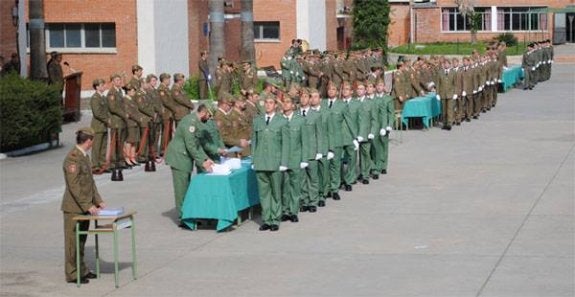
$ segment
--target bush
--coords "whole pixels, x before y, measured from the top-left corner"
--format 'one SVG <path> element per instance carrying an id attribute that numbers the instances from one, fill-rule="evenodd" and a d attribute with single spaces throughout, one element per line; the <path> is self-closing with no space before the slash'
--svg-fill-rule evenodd
<path id="1" fill-rule="evenodd" d="M 199 99 L 200 95 L 199 90 L 199 76 L 197 75 L 193 75 L 185 83 L 183 88 L 185 93 L 187 94 L 188 98 L 195 100 Z"/>
<path id="2" fill-rule="evenodd" d="M 52 134 L 61 132 L 62 118 L 62 97 L 58 88 L 54 86 L 47 86 L 45 83 L 23 79 L 17 75 L 13 74 L 0 78 L 0 152 L 4 152 L 52 141 Z"/>
<path id="3" fill-rule="evenodd" d="M 494 38 L 499 42 L 504 41 L 509 48 L 518 44 L 518 39 L 513 34 L 509 32 L 505 32 L 505 33 L 500 34 Z"/>

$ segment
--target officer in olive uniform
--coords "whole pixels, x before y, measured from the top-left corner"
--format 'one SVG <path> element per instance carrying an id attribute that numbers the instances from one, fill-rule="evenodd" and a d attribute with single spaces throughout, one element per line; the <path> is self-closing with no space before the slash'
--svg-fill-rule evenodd
<path id="1" fill-rule="evenodd" d="M 251 120 L 246 112 L 246 103 L 244 97 L 237 97 L 233 103 L 234 107 L 230 112 L 230 120 L 232 124 L 232 133 L 235 145 L 243 148 L 242 152 L 238 155 L 241 157 L 246 157 L 251 155 L 251 152 L 249 142 L 252 133 L 251 129 L 252 129 L 253 120 Z"/>
<path id="2" fill-rule="evenodd" d="M 55 52 L 51 52 L 51 60 L 47 63 L 48 79 L 48 83 L 51 85 L 57 85 L 61 95 L 64 87 L 64 79 L 63 70 L 61 64 L 62 58 L 62 54 L 54 51 Z"/>
<path id="3" fill-rule="evenodd" d="M 258 83 L 257 71 L 250 61 L 243 61 L 242 64 L 242 69 L 240 73 L 240 86 L 242 94 L 248 93 L 246 92 L 251 89 L 255 89 Z"/>
<path id="4" fill-rule="evenodd" d="M 174 137 L 168 146 L 165 159 L 166 164 L 171 167 L 175 201 L 175 206 L 178 213 L 178 218 L 181 219 L 182 213 L 181 209 L 185 195 L 189 185 L 194 164 L 201 164 L 203 170 L 210 172 L 214 163 L 208 156 L 202 147 L 202 143 L 206 141 L 206 134 L 200 133 L 200 127 L 209 117 L 209 113 L 206 106 L 201 103 L 196 112 L 184 116 L 176 129 Z M 187 228 L 186 224 L 180 223 L 180 228 Z"/>
<path id="5" fill-rule="evenodd" d="M 106 162 L 107 138 L 107 129 L 111 124 L 111 119 L 107 101 L 104 92 L 106 88 L 104 79 L 95 79 L 92 85 L 95 91 L 94 95 L 90 98 L 90 104 L 93 115 L 91 123 L 91 127 L 95 132 L 92 151 L 91 153 L 92 165 L 92 169 L 94 173 L 101 174 L 105 170 Z"/>
<path id="6" fill-rule="evenodd" d="M 111 121 L 110 130 L 112 140 L 111 145 L 112 145 L 110 158 L 111 160 L 111 169 L 115 170 L 112 176 L 112 180 L 118 181 L 122 181 L 123 177 L 121 173 L 121 169 L 126 167 L 123 154 L 125 140 L 127 135 L 126 126 L 126 120 L 128 119 L 128 115 L 125 109 L 124 98 L 122 90 L 122 78 L 118 73 L 111 76 L 112 87 L 108 90 L 107 99 L 108 105 L 111 116 Z"/>
<path id="7" fill-rule="evenodd" d="M 439 77 L 437 92 L 436 98 L 442 102 L 443 129 L 447 130 L 451 130 L 452 125 L 455 123 L 455 100 L 457 99 L 457 95 L 455 93 L 455 72 L 451 70 L 451 64 L 449 59 L 445 59 L 443 63 L 443 69 Z"/>
<path id="8" fill-rule="evenodd" d="M 106 207 L 97 189 L 93 178 L 90 160 L 87 153 L 92 148 L 95 131 L 91 128 L 81 128 L 76 133 L 76 145 L 67 155 L 63 163 L 63 169 L 66 186 L 61 206 L 63 213 L 64 222 L 65 258 L 65 273 L 66 281 L 72 283 L 88 283 L 90 279 L 96 278 L 96 275 L 88 270 L 84 261 L 84 247 L 88 235 L 80 235 L 79 241 L 80 259 L 76 259 L 76 237 L 75 233 L 76 223 L 73 218 L 78 215 L 82 215 L 86 214 L 97 215 L 99 210 Z M 85 231 L 89 229 L 89 221 L 80 221 L 79 226 L 80 230 Z M 80 270 L 81 279 L 77 281 L 77 266 L 76 261 L 80 262 Z"/>
<path id="9" fill-rule="evenodd" d="M 143 68 L 139 65 L 135 64 L 137 65 L 133 65 L 131 69 L 133 75 L 132 76 L 132 77 L 128 83 L 133 86 L 138 90 L 141 88 L 141 80 L 143 73 Z"/>
<path id="10" fill-rule="evenodd" d="M 198 66 L 200 73 L 199 82 L 198 80 L 199 86 L 200 99 L 208 99 L 208 92 L 209 84 L 211 80 L 211 76 L 208 62 L 208 58 L 209 56 L 207 51 L 202 51 L 201 54 L 200 60 L 198 64 Z"/>
<path id="11" fill-rule="evenodd" d="M 148 123 L 151 119 L 139 111 L 138 106 L 138 94 L 135 86 L 129 83 L 125 87 L 126 94 L 124 97 L 125 110 L 128 115 L 128 119 L 126 120 L 127 134 L 124 149 L 124 160 L 128 166 L 139 166 L 137 159 L 137 151 L 140 140 L 141 134 L 140 132 L 142 127 L 147 127 Z"/>
<path id="12" fill-rule="evenodd" d="M 190 113 L 194 108 L 193 104 L 184 92 L 183 87 L 185 80 L 184 74 L 179 73 L 173 74 L 174 83 L 171 90 L 170 94 L 174 104 L 172 105 L 173 109 L 172 110 L 176 123 L 176 127 L 181 119 Z"/>
<path id="13" fill-rule="evenodd" d="M 254 119 L 252 141 L 253 167 L 256 173 L 260 198 L 260 202 L 262 209 L 262 219 L 263 223 L 258 230 L 262 231 L 275 231 L 279 230 L 279 224 L 281 217 L 281 199 L 282 173 L 287 170 L 289 149 L 288 144 L 288 121 L 280 114 L 276 113 L 276 101 L 273 97 L 265 100 L 265 114 Z"/>
<path id="14" fill-rule="evenodd" d="M 168 144 L 171 139 L 173 130 L 174 120 L 172 109 L 174 104 L 170 94 L 170 83 L 171 75 L 163 72 L 160 76 L 160 84 L 158 88 L 158 93 L 163 107 L 161 116 L 162 118 L 162 137 L 160 151 L 160 155 L 163 157 Z"/>

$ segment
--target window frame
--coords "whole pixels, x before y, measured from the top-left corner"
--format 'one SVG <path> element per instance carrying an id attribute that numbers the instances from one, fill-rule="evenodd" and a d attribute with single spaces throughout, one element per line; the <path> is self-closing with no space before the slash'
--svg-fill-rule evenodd
<path id="1" fill-rule="evenodd" d="M 281 40 L 281 22 L 279 21 L 255 21 L 253 22 L 254 30 L 254 42 L 260 42 L 264 43 L 268 42 L 273 43 L 282 41 Z M 277 38 L 265 38 L 263 37 L 264 33 L 265 24 L 277 24 Z"/>
<path id="2" fill-rule="evenodd" d="M 497 7 L 502 10 L 501 16 L 503 19 L 503 28 L 499 31 L 510 32 L 549 32 L 549 19 L 546 12 L 533 12 L 533 10 L 538 10 L 547 7 L 529 6 L 523 6 L 521 7 Z M 518 28 L 514 28 L 514 23 L 517 19 Z M 536 28 L 533 27 L 536 22 Z"/>
<path id="3" fill-rule="evenodd" d="M 45 39 L 47 52 L 56 51 L 63 53 L 117 53 L 117 36 L 116 23 L 108 22 L 96 23 L 98 22 L 77 23 L 73 22 L 67 23 L 53 22 L 55 23 L 46 23 L 45 30 Z M 68 35 L 66 29 L 66 25 L 80 25 L 80 47 L 67 47 L 67 41 Z M 99 47 L 87 47 L 87 36 L 86 25 L 98 25 Z M 51 41 L 51 35 L 53 31 L 51 31 L 51 26 L 61 25 L 63 27 L 62 31 L 64 47 L 52 46 Z M 112 25 L 114 33 L 114 47 L 104 47 L 103 25 Z"/>
<path id="4" fill-rule="evenodd" d="M 460 13 L 458 7 L 442 7 L 440 11 L 440 33 L 449 33 L 453 34 L 462 33 L 468 33 L 471 31 L 468 29 L 469 23 L 466 16 Z M 482 15 L 481 20 L 482 27 L 476 31 L 478 33 L 484 33 L 493 32 L 491 26 L 491 20 L 493 16 L 491 12 L 491 7 L 478 7 L 475 9 L 479 9 L 482 11 L 476 11 Z M 444 23 L 445 10 L 448 11 L 447 15 L 449 18 L 447 24 L 448 30 L 445 30 L 443 25 Z M 459 18 L 463 18 L 463 30 L 458 29 Z M 489 13 L 489 23 L 486 24 L 486 17 Z M 452 22 L 455 29 L 453 30 L 450 29 Z"/>

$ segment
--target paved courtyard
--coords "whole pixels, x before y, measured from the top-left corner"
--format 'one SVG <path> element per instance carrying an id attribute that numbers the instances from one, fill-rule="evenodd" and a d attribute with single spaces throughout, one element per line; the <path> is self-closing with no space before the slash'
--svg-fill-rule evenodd
<path id="1" fill-rule="evenodd" d="M 164 165 L 155 173 L 145 173 L 142 167 L 124 172 L 124 183 L 111 182 L 108 175 L 96 177 L 100 192 L 109 206 L 121 206 L 137 210 L 138 280 L 131 280 L 128 232 L 122 232 L 120 240 L 120 289 L 114 289 L 111 237 L 101 236 L 102 278 L 80 288 L 64 282 L 62 216 L 59 208 L 64 187 L 61 163 L 73 143 L 73 130 L 89 124 L 91 116 L 85 112 L 81 122 L 64 125 L 62 134 L 63 148 L 23 157 L 0 160 L 0 296 L 22 297 L 43 296 L 464 296 L 575 296 L 575 290 L 575 119 L 575 64 L 554 64 L 552 80 L 539 84 L 532 92 L 515 89 L 500 95 L 497 107 L 474 121 L 459 126 L 448 132 L 438 129 L 395 132 L 391 146 L 389 174 L 367 186 L 356 186 L 352 193 L 343 192 L 341 201 L 330 201 L 315 214 L 301 213 L 299 224 L 283 223 L 279 232 L 258 232 L 258 217 L 228 232 L 217 233 L 210 227 L 194 232 L 180 230 L 175 226 L 170 170 Z M 94 241 L 90 236 L 87 246 L 88 264 L 94 268 Z"/>

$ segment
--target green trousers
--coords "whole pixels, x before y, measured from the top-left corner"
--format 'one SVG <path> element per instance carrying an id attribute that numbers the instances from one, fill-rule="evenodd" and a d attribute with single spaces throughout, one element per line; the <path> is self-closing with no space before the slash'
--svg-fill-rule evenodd
<path id="1" fill-rule="evenodd" d="M 273 225 L 279 225 L 282 211 L 281 201 L 282 193 L 282 178 L 283 172 L 277 171 L 256 171 L 256 175 L 260 199 L 260 203 L 262 210 L 262 220 L 264 224 Z"/>
<path id="2" fill-rule="evenodd" d="M 321 201 L 325 201 L 325 196 L 328 194 L 330 185 L 329 166 L 329 159 L 328 161 L 325 155 L 324 157 L 319 160 L 318 159 L 318 164 L 319 186 L 319 200 Z"/>
<path id="3" fill-rule="evenodd" d="M 442 99 L 442 107 L 443 121 L 443 125 L 451 127 L 452 125 L 455 121 L 455 115 L 454 117 L 455 109 L 455 100 L 454 100 L 450 98 L 448 99 Z"/>
<path id="4" fill-rule="evenodd" d="M 175 206 L 178 214 L 178 218 L 181 219 L 182 217 L 182 207 L 185 196 L 190 182 L 191 176 L 191 172 L 184 171 L 171 167 L 173 183 L 174 194 L 175 202 Z"/>
<path id="5" fill-rule="evenodd" d="M 94 135 L 92 150 L 91 154 L 92 168 L 99 168 L 105 165 L 106 161 L 107 138 L 107 132 L 99 132 Z"/>
<path id="6" fill-rule="evenodd" d="M 371 140 L 369 140 L 364 142 L 360 143 L 359 152 L 360 174 L 364 179 L 368 179 L 369 175 L 372 165 L 370 152 L 371 148 Z"/>
<path id="7" fill-rule="evenodd" d="M 379 173 L 382 169 L 383 163 L 382 165 L 383 145 L 383 137 L 379 135 L 377 135 L 372 141 L 370 155 L 372 163 L 371 174 L 378 175 Z"/>
<path id="8" fill-rule="evenodd" d="M 297 215 L 299 211 L 300 205 L 300 201 L 302 194 L 302 186 L 303 170 L 299 168 L 295 169 L 290 169 L 284 173 L 283 179 L 282 202 L 282 214 L 291 215 Z"/>
<path id="9" fill-rule="evenodd" d="M 329 192 L 333 193 L 337 193 L 341 184 L 342 180 L 341 173 L 342 175 L 342 167 L 343 147 L 337 147 L 333 149 L 334 158 L 328 161 L 329 169 Z"/>
<path id="10" fill-rule="evenodd" d="M 300 201 L 302 206 L 317 206 L 319 199 L 319 182 L 318 161 L 314 160 L 308 161 L 309 166 L 303 170 L 303 175 L 302 179 L 303 183 L 301 197 Z"/>
<path id="11" fill-rule="evenodd" d="M 357 153 L 354 149 L 354 145 L 347 145 L 343 147 L 343 160 L 347 165 L 345 169 L 343 169 L 343 184 L 350 185 L 356 182 L 357 178 Z"/>
<path id="12" fill-rule="evenodd" d="M 76 238 L 75 233 L 76 223 L 72 218 L 82 214 L 64 212 L 63 215 L 64 219 L 65 261 L 65 273 L 66 281 L 71 281 L 76 280 L 77 276 L 76 261 Z M 87 237 L 87 235 L 80 235 L 80 242 L 79 246 L 80 250 L 80 268 L 82 277 L 89 273 L 89 271 L 84 261 L 84 249 Z M 80 221 L 79 227 L 83 232 L 89 229 L 89 221 Z"/>

